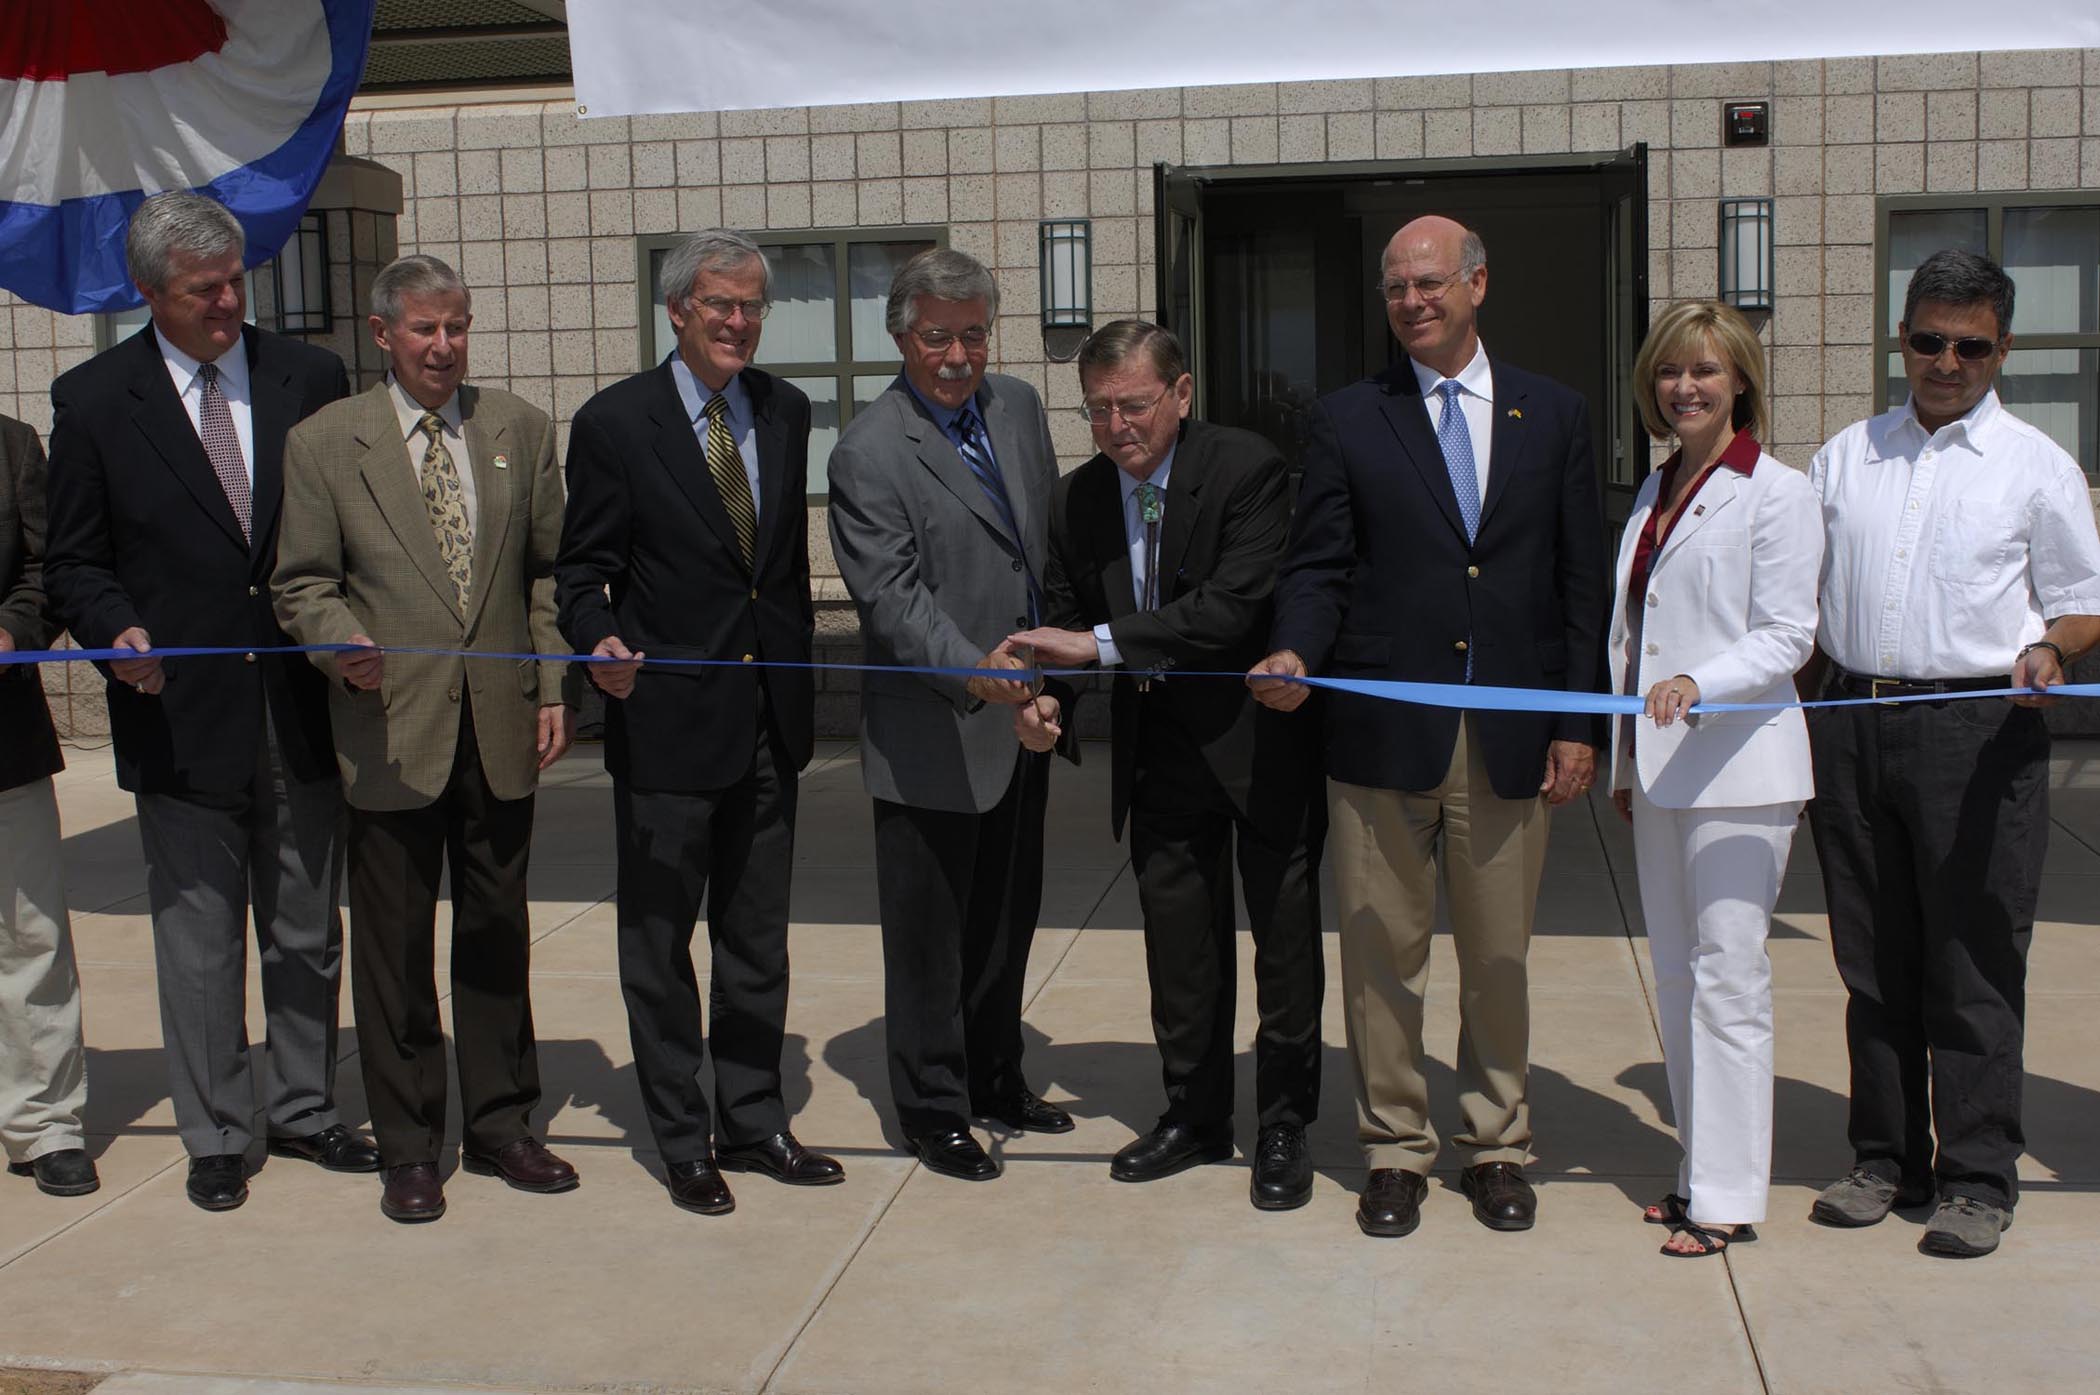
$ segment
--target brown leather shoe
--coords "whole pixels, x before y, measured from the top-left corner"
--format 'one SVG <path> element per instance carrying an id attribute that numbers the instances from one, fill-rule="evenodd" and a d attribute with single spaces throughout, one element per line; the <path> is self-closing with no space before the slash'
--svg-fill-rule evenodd
<path id="1" fill-rule="evenodd" d="M 438 1169 L 434 1162 L 420 1162 L 384 1169 L 384 1186 L 380 1203 L 383 1214 L 396 1222 L 415 1223 L 434 1221 L 444 1214 L 446 1205 Z"/>
<path id="2" fill-rule="evenodd" d="M 1384 1238 L 1398 1238 L 1412 1233 L 1420 1224 L 1422 1203 L 1427 1191 L 1427 1179 L 1417 1174 L 1392 1168 L 1374 1168 L 1369 1173 L 1357 1212 L 1357 1224 L 1366 1235 Z"/>
<path id="3" fill-rule="evenodd" d="M 462 1165 L 467 1171 L 480 1175 L 498 1175 L 513 1188 L 539 1193 L 563 1192 L 575 1188 L 579 1180 L 576 1170 L 533 1137 L 526 1136 L 502 1147 L 490 1155 L 463 1150 Z"/>
<path id="4" fill-rule="evenodd" d="M 703 1158 L 697 1160 L 666 1164 L 666 1185 L 674 1203 L 681 1208 L 708 1215 L 727 1214 L 735 1208 L 734 1198 L 713 1159 Z"/>
<path id="5" fill-rule="evenodd" d="M 843 1168 L 834 1158 L 808 1150 L 790 1132 L 785 1131 L 750 1144 L 717 1149 L 717 1164 L 722 1171 L 761 1172 L 790 1185 L 830 1185 L 844 1181 Z"/>
<path id="6" fill-rule="evenodd" d="M 1522 1231 L 1533 1227 L 1536 1214 L 1536 1195 L 1518 1165 L 1505 1162 L 1490 1162 L 1465 1168 L 1460 1175 L 1460 1190 L 1472 1200 L 1473 1214 L 1485 1226 L 1496 1231 Z"/>

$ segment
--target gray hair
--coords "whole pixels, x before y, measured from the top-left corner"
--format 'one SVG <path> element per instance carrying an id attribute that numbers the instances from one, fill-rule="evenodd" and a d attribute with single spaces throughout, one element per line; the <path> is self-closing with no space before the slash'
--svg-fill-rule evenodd
<path id="1" fill-rule="evenodd" d="M 737 231 L 717 228 L 690 234 L 677 243 L 665 256 L 658 273 L 658 295 L 663 304 L 682 303 L 691 296 L 695 281 L 702 272 L 728 272 L 740 269 L 755 259 L 761 268 L 762 293 L 770 304 L 770 265 L 761 248 L 749 237 Z"/>
<path id="2" fill-rule="evenodd" d="M 166 286 L 172 257 L 178 251 L 199 259 L 212 259 L 245 251 L 245 234 L 239 221 L 223 204 L 205 195 L 186 191 L 173 191 L 154 195 L 142 201 L 130 219 L 125 248 L 127 271 L 134 283 L 157 291 Z"/>
<path id="3" fill-rule="evenodd" d="M 1918 305 L 1927 301 L 1958 306 L 1988 303 L 1996 316 L 1999 337 L 2011 331 L 2015 296 L 2014 282 L 2000 266 L 1988 258 L 1966 250 L 1948 249 L 1933 253 L 1920 264 L 1910 280 L 1905 299 L 1904 323 L 1913 322 Z"/>
<path id="4" fill-rule="evenodd" d="M 1466 227 L 1461 241 L 1460 276 L 1467 277 L 1487 264 L 1487 255 L 1482 237 L 1470 227 Z"/>
<path id="5" fill-rule="evenodd" d="M 938 247 L 916 254 L 898 272 L 890 286 L 886 312 L 886 329 L 892 336 L 907 333 L 914 327 L 918 316 L 917 299 L 924 296 L 958 303 L 984 299 L 988 323 L 996 320 L 999 301 L 998 286 L 990 271 L 977 259 L 957 249 Z"/>
<path id="6" fill-rule="evenodd" d="M 1115 370 L 1142 353 L 1163 383 L 1171 387 L 1187 372 L 1185 355 L 1177 338 L 1162 326 L 1130 317 L 1110 322 L 1091 334 L 1077 353 L 1076 366 L 1083 385 L 1090 373 Z"/>
<path id="7" fill-rule="evenodd" d="M 391 327 L 401 322 L 406 298 L 458 293 L 464 297 L 471 313 L 471 293 L 456 271 L 440 259 L 424 254 L 411 254 L 392 261 L 373 278 L 370 295 L 371 313 Z"/>

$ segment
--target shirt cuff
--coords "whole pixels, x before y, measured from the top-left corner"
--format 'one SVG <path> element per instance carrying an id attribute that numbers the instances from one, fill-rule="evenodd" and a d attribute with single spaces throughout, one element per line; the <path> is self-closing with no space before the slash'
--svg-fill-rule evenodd
<path id="1" fill-rule="evenodd" d="M 1100 666 L 1105 667 L 1121 666 L 1122 661 L 1120 653 L 1112 637 L 1110 624 L 1102 623 L 1093 627 L 1093 633 L 1097 646 Z"/>

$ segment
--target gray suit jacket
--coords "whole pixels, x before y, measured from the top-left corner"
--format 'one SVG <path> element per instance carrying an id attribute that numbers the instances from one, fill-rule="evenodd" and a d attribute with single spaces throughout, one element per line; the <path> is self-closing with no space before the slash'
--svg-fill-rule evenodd
<path id="1" fill-rule="evenodd" d="M 381 645 L 508 653 L 566 654 L 568 648 L 556 625 L 553 570 L 565 502 L 547 414 L 506 391 L 462 385 L 459 398 L 478 497 L 469 607 L 463 616 L 443 562 L 385 381 L 360 395 L 329 405 L 293 429 L 287 441 L 284 508 L 272 589 L 279 622 L 302 644 L 341 643 L 360 631 Z M 538 708 L 563 701 L 566 662 L 391 654 L 378 691 L 358 691 L 330 682 L 331 720 L 346 800 L 358 809 L 381 811 L 424 807 L 443 794 L 456 761 L 463 693 L 471 703 L 478 754 L 490 789 L 499 800 L 521 799 L 536 790 Z M 311 656 L 331 680 L 338 677 L 336 654 Z"/>
<path id="2" fill-rule="evenodd" d="M 1006 543 L 1002 520 L 967 466 L 901 377 L 849 424 L 831 454 L 829 522 L 837 564 L 859 610 L 868 663 L 948 668 L 972 668 L 1009 633 L 1028 626 L 1028 573 L 1041 577 L 1047 553 L 1046 530 L 1057 465 L 1040 399 L 1027 382 L 988 373 L 977 399 L 1020 528 L 1027 572 Z M 861 739 L 864 783 L 875 798 L 933 810 L 982 813 L 997 804 L 1011 782 L 1017 750 L 1010 707 L 979 705 L 968 696 L 966 678 L 869 672 L 863 676 Z"/>

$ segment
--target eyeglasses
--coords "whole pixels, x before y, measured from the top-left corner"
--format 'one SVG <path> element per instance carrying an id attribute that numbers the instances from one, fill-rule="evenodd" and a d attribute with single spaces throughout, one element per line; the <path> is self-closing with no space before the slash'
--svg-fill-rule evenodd
<path id="1" fill-rule="evenodd" d="M 1441 300 L 1451 287 L 1468 275 L 1466 269 L 1441 277 L 1380 279 L 1375 288 L 1387 301 L 1396 302 L 1404 300 L 1410 288 L 1425 302 L 1435 302 Z"/>
<path id="2" fill-rule="evenodd" d="M 739 308 L 747 320 L 756 322 L 764 319 L 770 310 L 769 301 L 752 299 L 742 300 L 712 296 L 691 299 L 688 303 L 696 306 L 712 319 L 727 320 Z"/>
<path id="3" fill-rule="evenodd" d="M 1939 333 L 1918 331 L 1909 334 L 1906 342 L 1912 351 L 1926 358 L 1937 358 L 1951 344 L 1957 357 L 1962 360 L 1977 361 L 1991 357 L 1998 349 L 1998 340 L 1979 336 L 1972 336 L 1953 339 Z"/>
<path id="4" fill-rule="evenodd" d="M 1148 418 L 1170 389 L 1164 387 L 1161 392 L 1148 401 L 1140 403 L 1128 402 L 1097 405 L 1087 404 L 1073 409 L 1092 426 L 1107 426 L 1115 415 L 1120 415 L 1126 423 L 1136 424 Z"/>
<path id="5" fill-rule="evenodd" d="M 950 346 L 959 341 L 970 352 L 981 350 L 989 343 L 990 331 L 982 327 L 972 327 L 958 333 L 939 328 L 921 329 L 914 328 L 911 332 L 927 349 L 937 353 L 945 353 Z"/>

